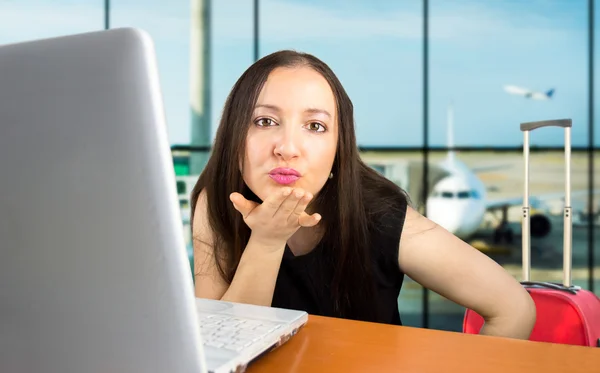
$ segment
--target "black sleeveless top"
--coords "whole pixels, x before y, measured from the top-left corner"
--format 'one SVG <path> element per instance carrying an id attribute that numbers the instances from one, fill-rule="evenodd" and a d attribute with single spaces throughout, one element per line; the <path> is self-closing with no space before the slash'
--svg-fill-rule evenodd
<path id="1" fill-rule="evenodd" d="M 287 245 L 283 257 L 277 279 L 271 306 L 305 311 L 310 314 L 325 316 L 334 316 L 331 294 L 329 285 L 332 283 L 333 269 L 323 257 L 323 243 L 319 243 L 314 249 L 305 255 L 295 256 Z M 406 205 L 399 212 L 383 214 L 375 225 L 378 229 L 371 229 L 370 235 L 372 271 L 376 285 L 375 295 L 377 303 L 372 306 L 378 308 L 379 319 L 375 322 L 402 325 L 398 309 L 398 297 L 405 275 L 400 271 L 398 263 L 398 248 L 405 217 Z"/>

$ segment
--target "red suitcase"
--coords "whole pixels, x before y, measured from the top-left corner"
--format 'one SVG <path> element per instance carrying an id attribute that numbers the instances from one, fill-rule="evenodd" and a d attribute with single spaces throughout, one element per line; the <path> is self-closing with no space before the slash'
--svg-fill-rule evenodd
<path id="1" fill-rule="evenodd" d="M 522 123 L 521 129 L 524 133 L 525 182 L 523 208 L 522 231 L 522 284 L 527 290 L 536 304 L 536 322 L 529 340 L 536 341 L 596 347 L 600 347 L 600 299 L 594 293 L 571 284 L 572 230 L 571 195 L 570 182 L 571 148 L 571 129 L 572 123 L 569 119 Z M 566 172 L 565 189 L 563 260 L 563 284 L 530 281 L 530 231 L 529 200 L 529 134 L 535 129 L 550 126 L 564 127 L 565 131 L 565 168 Z M 483 318 L 472 310 L 467 309 L 463 323 L 463 333 L 478 334 L 484 322 Z"/>

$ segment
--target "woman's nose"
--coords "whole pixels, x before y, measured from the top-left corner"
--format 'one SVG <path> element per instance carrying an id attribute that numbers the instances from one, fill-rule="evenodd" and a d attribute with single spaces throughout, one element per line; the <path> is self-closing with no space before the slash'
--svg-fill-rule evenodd
<path id="1" fill-rule="evenodd" d="M 276 143 L 274 151 L 275 155 L 284 159 L 285 160 L 293 159 L 299 155 L 299 149 L 300 147 L 298 143 L 300 134 L 293 130 L 289 129 L 285 129 Z"/>

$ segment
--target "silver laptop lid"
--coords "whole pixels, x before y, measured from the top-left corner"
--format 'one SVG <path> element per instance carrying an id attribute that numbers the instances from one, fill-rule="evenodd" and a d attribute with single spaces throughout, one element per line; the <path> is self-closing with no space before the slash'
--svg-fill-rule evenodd
<path id="1" fill-rule="evenodd" d="M 199 372 L 204 361 L 195 307 L 192 278 L 184 244 L 181 219 L 176 196 L 175 177 L 168 143 L 156 64 L 152 42 L 145 33 L 132 29 L 111 30 L 3 46 L 0 53 L 0 372 Z"/>

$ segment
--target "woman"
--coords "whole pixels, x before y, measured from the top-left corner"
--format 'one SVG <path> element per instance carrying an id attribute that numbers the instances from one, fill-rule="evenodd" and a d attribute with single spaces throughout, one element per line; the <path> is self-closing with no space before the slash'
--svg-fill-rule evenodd
<path id="1" fill-rule="evenodd" d="M 327 65 L 312 55 L 280 50 L 254 63 L 237 81 L 226 102 L 211 156 L 192 193 L 192 225 L 196 274 L 196 296 L 230 301 L 304 310 L 313 314 L 395 324 L 401 324 L 397 301 L 405 273 L 423 286 L 459 304 L 477 311 L 486 321 L 481 334 L 528 339 L 535 321 L 535 306 L 524 288 L 493 261 L 414 210 L 402 190 L 364 164 L 359 157 L 354 130 L 353 105 L 337 78 Z"/>

